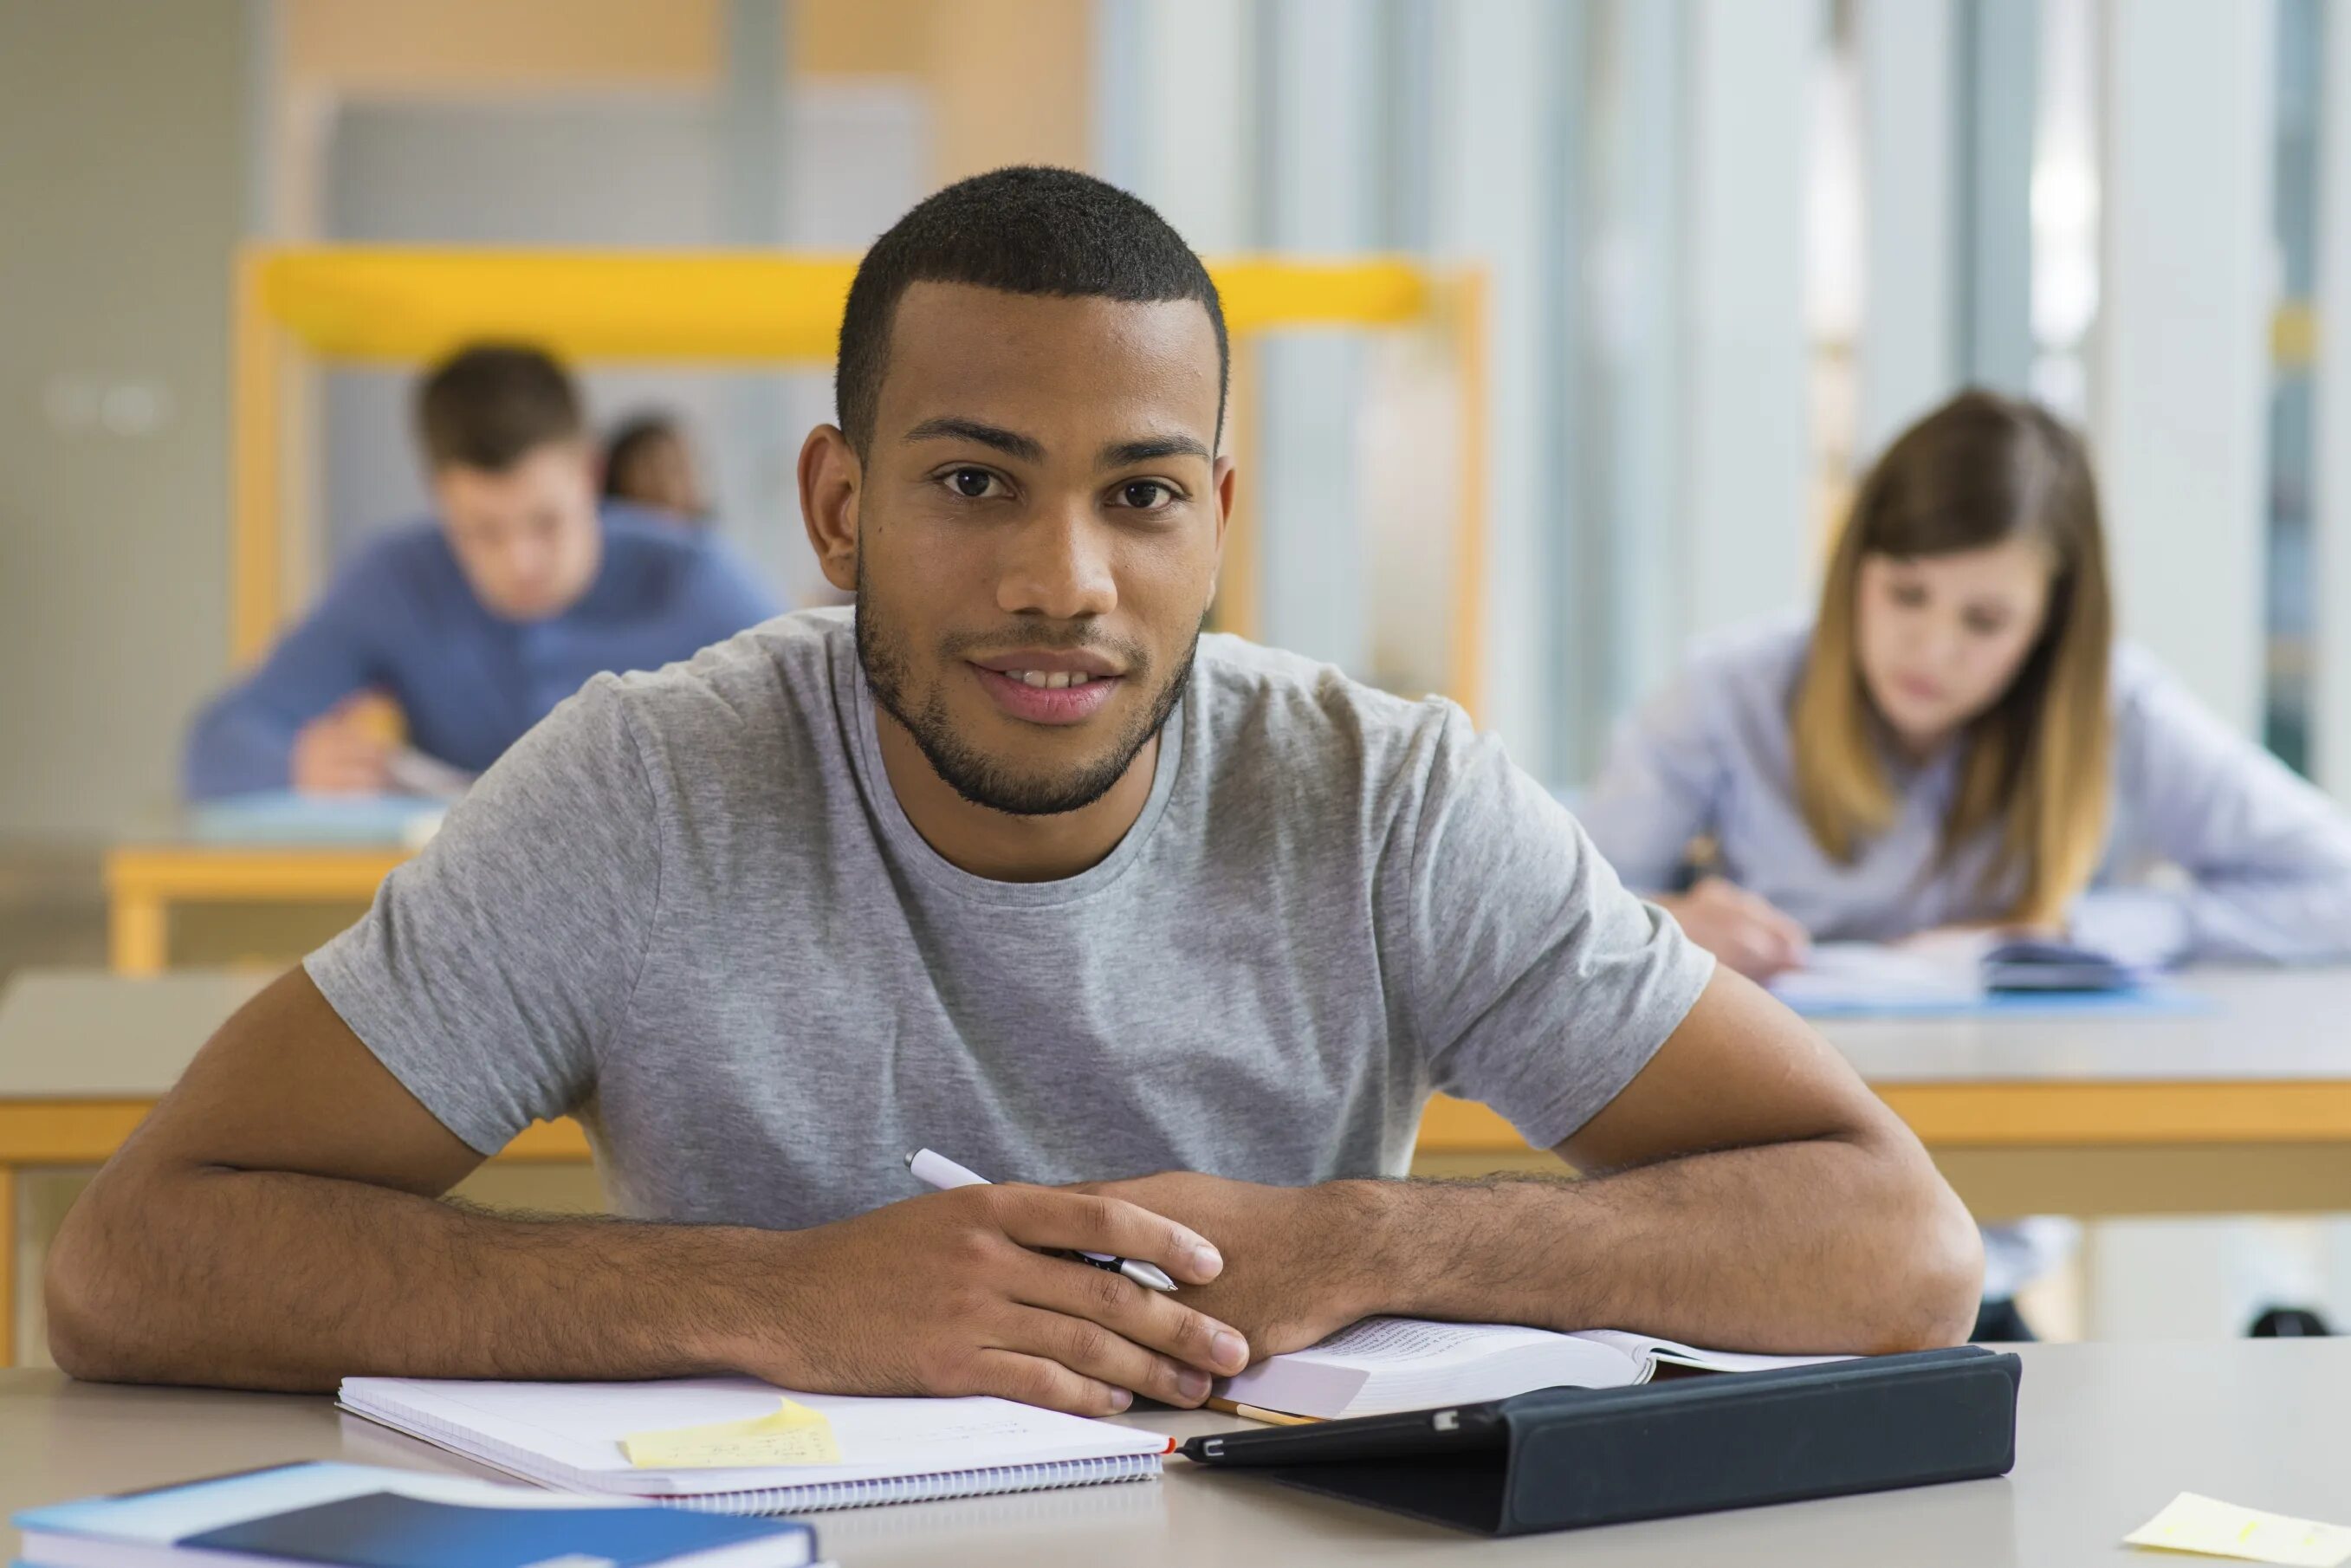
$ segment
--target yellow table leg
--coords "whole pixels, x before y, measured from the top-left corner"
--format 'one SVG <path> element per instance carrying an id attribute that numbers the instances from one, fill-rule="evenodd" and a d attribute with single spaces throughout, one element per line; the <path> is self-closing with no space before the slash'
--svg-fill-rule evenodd
<path id="1" fill-rule="evenodd" d="M 129 976 L 151 976 L 162 973 L 168 965 L 169 913 L 164 900 L 155 894 L 116 891 L 111 899 L 110 914 L 110 966 L 115 973 Z"/>

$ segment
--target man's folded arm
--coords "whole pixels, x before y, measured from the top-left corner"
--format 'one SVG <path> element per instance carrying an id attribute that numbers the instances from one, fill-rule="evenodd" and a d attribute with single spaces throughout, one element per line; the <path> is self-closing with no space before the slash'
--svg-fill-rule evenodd
<path id="1" fill-rule="evenodd" d="M 1381 1184 L 1371 1191 L 1379 1238 L 1371 1264 L 1395 1284 L 1386 1310 L 1454 1319 L 1500 1318 L 1562 1328 L 1625 1327 L 1719 1348 L 1790 1353 L 1882 1353 L 1959 1343 L 1974 1320 L 1982 1260 L 1977 1229 L 1914 1135 L 1810 1027 L 1741 977 L 1719 969 L 1686 1018 L 1626 1088 L 1555 1148 L 1583 1180 Z"/>
<path id="2" fill-rule="evenodd" d="M 648 1376 L 714 1370 L 721 1361 L 699 1343 L 697 1308 L 722 1291 L 728 1263 L 740 1272 L 742 1246 L 717 1229 L 499 1218 L 437 1201 L 483 1158 L 441 1123 L 359 1041 L 300 968 L 266 988 L 228 1022 L 72 1209 L 53 1249 L 47 1279 L 51 1349 L 66 1370 L 90 1378 L 304 1389 L 331 1387 L 341 1375 L 378 1372 L 453 1376 Z"/>
<path id="3" fill-rule="evenodd" d="M 1088 1249 L 1153 1260 L 1188 1286 L 1211 1280 L 1222 1262 L 1196 1232 L 1129 1204 L 1035 1188 L 986 1187 L 915 1197 L 838 1224 L 795 1231 L 729 1226 L 493 1215 L 437 1200 L 484 1157 L 434 1116 L 345 1025 L 306 972 L 293 970 L 228 1022 L 74 1207 L 57 1240 L 46 1276 L 51 1351 L 65 1371 L 91 1379 L 312 1391 L 362 1374 L 485 1379 L 631 1379 L 740 1372 L 799 1389 L 874 1394 L 992 1394 L 1094 1416 L 1125 1408 L 1133 1394 L 1196 1405 L 1214 1373 L 1237 1371 L 1249 1355 L 1244 1340 L 1195 1308 L 1049 1252 Z"/>
<path id="4" fill-rule="evenodd" d="M 1389 1193 L 1386 1229 L 1408 1249 L 1395 1263 L 1432 1315 L 1638 1329 L 1731 1348 L 1795 1352 L 1874 1351 L 1956 1340 L 1972 1322 L 1980 1261 L 1975 1228 L 1913 1135 L 1810 1027 L 1750 982 L 1720 970 L 1661 911 L 1631 896 L 1575 821 L 1485 740 L 1451 723 L 1434 748 L 1420 802 L 1405 903 L 1416 1021 L 1437 1086 L 1491 1105 L 1592 1178 L 1573 1183 L 1504 1183 L 1477 1191 L 1406 1186 Z"/>

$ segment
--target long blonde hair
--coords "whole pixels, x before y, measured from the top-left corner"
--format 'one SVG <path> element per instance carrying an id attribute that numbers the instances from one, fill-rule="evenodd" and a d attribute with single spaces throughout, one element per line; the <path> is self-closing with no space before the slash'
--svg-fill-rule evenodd
<path id="1" fill-rule="evenodd" d="M 1991 897 L 2014 888 L 2007 919 L 2053 924 L 2090 880 L 2103 847 L 2109 809 L 2112 734 L 2108 686 L 2114 621 L 2095 482 L 2081 438 L 2036 404 L 1972 390 L 1957 396 L 1898 436 L 1864 479 L 1827 571 L 1808 657 L 1792 713 L 1796 798 L 1814 840 L 1830 857 L 1848 863 L 1896 814 L 1886 762 L 1884 725 L 1867 694 L 1858 659 L 1856 624 L 1861 562 L 1871 555 L 1913 559 L 1991 547 L 2022 537 L 2043 544 L 2054 565 L 2043 628 L 2007 689 L 1966 727 L 1958 789 L 1941 828 L 1943 861 L 1996 825 L 1997 841 L 1979 890 Z"/>

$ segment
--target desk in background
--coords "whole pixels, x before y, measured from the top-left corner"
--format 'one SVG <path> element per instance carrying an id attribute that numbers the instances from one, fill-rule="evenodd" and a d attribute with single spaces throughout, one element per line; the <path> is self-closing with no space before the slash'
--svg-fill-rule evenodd
<path id="1" fill-rule="evenodd" d="M 276 792 L 189 806 L 165 832 L 121 844 L 108 854 L 104 873 L 110 904 L 110 963 L 116 974 L 145 976 L 162 973 L 169 965 L 172 907 L 180 903 L 365 903 L 387 873 L 409 856 L 439 821 L 444 803 L 413 797 L 313 798 Z"/>
<path id="2" fill-rule="evenodd" d="M 813 1515 L 827 1557 L 864 1568 L 954 1562 L 967 1568 L 1071 1562 L 1155 1568 L 1247 1563 L 1308 1568 L 1374 1560 L 1395 1568 L 1573 1563 L 1577 1568 L 1681 1568 L 1695 1563 L 1806 1563 L 1813 1568 L 2040 1568 L 2128 1560 L 2119 1541 L 2182 1490 L 2305 1517 L 2349 1523 L 2341 1477 L 2351 1470 L 2351 1340 L 2220 1343 L 2214 1344 L 2023 1345 L 2017 1469 L 2008 1478 L 1496 1542 L 1298 1493 L 1245 1476 L 1204 1473 L 1171 1458 L 1164 1480 Z M 487 1475 L 455 1457 L 334 1410 L 326 1397 L 79 1385 L 51 1371 L 0 1374 L 0 1511 L 310 1458 Z M 1128 1423 L 1184 1436 L 1242 1424 L 1231 1416 L 1164 1411 L 1122 1417 Z M 16 1535 L 0 1528 L 0 1561 L 15 1549 Z"/>
<path id="3" fill-rule="evenodd" d="M 26 1169 L 92 1167 L 103 1164 L 152 1109 L 220 1023 L 274 977 L 267 974 L 185 970 L 144 979 L 93 971 L 54 970 L 21 972 L 0 994 L 0 1366 L 14 1364 L 17 1321 L 17 1176 Z M 496 1157 L 505 1164 L 585 1166 L 590 1157 L 584 1135 L 575 1123 L 533 1124 Z"/>
<path id="4" fill-rule="evenodd" d="M 1834 1020 L 1823 1030 L 1916 1131 L 1978 1217 L 2333 1212 L 2351 1208 L 2351 1061 L 2338 1020 L 2351 1017 L 2351 968 L 2316 971 L 2197 971 L 2189 983 L 2217 1004 L 2212 1012 L 2153 1019 Z M 171 1084 L 213 1030 L 263 983 L 265 977 L 189 970 L 141 980 L 83 971 L 27 971 L 0 996 L 0 1258 L 14 1259 L 16 1170 L 100 1165 Z M 1415 1171 L 1435 1175 L 1560 1167 L 1484 1108 L 1439 1099 L 1425 1117 Z M 531 1126 L 497 1157 L 508 1163 L 585 1164 L 590 1151 L 576 1123 Z M 15 1324 L 12 1267 L 0 1273 L 0 1325 Z"/>
<path id="5" fill-rule="evenodd" d="M 1918 1135 L 1980 1219 L 2051 1213 L 2091 1217 L 2351 1211 L 2351 967 L 2315 969 L 2196 969 L 2179 982 L 2212 1005 L 2209 1010 L 2151 1017 L 2089 1014 L 1896 1019 L 1821 1019 L 1814 1025 Z M 1438 1101 L 1423 1124 L 1422 1159 L 1447 1173 L 1489 1167 L 1504 1152 L 1514 1166 L 1541 1159 L 1483 1107 Z"/>

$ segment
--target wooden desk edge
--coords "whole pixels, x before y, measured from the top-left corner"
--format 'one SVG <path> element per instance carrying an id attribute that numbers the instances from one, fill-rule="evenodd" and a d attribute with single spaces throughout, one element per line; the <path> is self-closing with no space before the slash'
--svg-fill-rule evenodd
<path id="1" fill-rule="evenodd" d="M 2351 1078 L 2346 1080 L 1928 1082 L 1872 1085 L 1875 1091 L 1931 1148 L 2044 1147 L 2113 1145 L 2224 1145 L 2351 1141 Z M 1417 1149 L 1429 1155 L 1525 1154 L 1528 1146 L 1508 1122 L 1484 1106 L 1439 1096 L 1431 1102 L 1423 1119 Z"/>
<path id="2" fill-rule="evenodd" d="M 1883 1086 L 1878 1092 L 1930 1146 L 2004 1147 L 2351 1142 L 2351 1080 L 2196 1083 L 1955 1083 Z M 153 1106 L 152 1098 L 0 1099 L 0 1166 L 73 1166 L 102 1164 Z M 1482 1105 L 1440 1097 L 1430 1102 L 1416 1145 L 1418 1153 L 1446 1156 L 1532 1154 L 1508 1122 Z M 578 1123 L 567 1119 L 524 1128 L 495 1158 L 513 1163 L 558 1163 L 589 1158 L 589 1144 Z"/>

